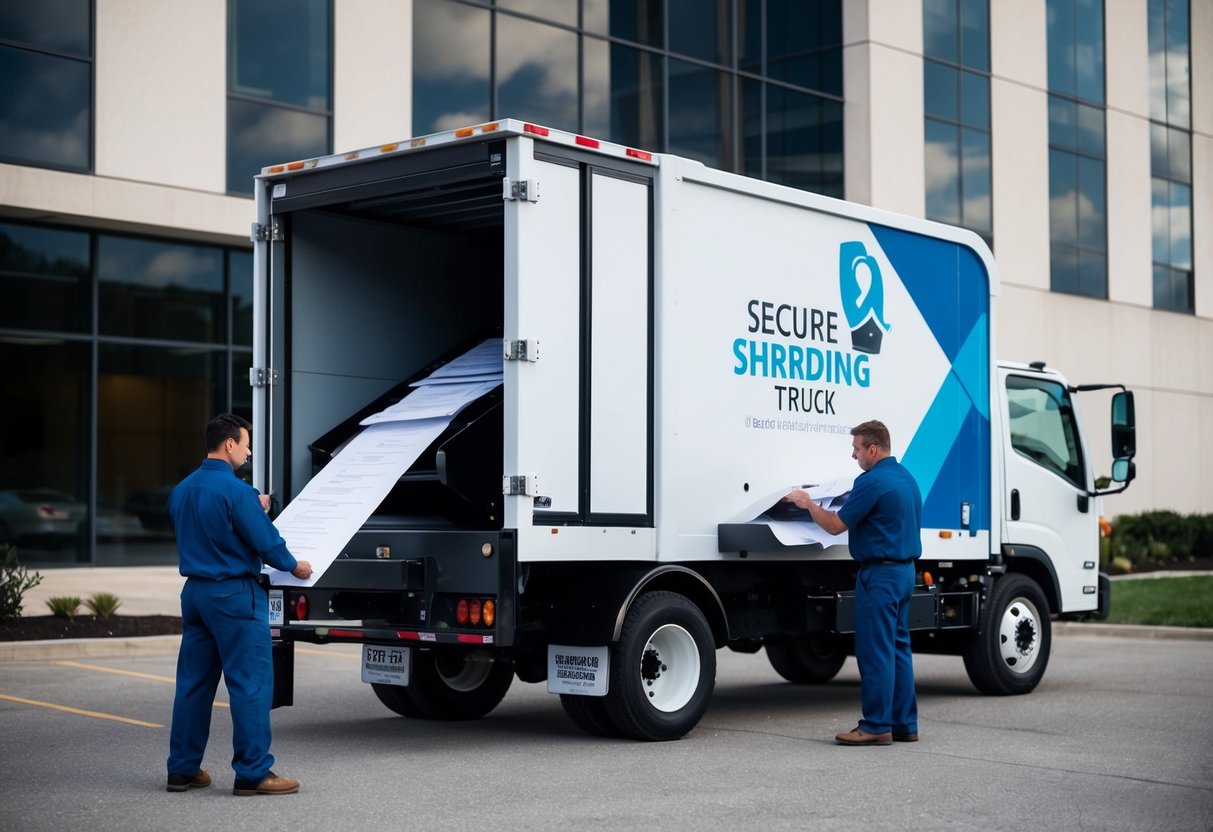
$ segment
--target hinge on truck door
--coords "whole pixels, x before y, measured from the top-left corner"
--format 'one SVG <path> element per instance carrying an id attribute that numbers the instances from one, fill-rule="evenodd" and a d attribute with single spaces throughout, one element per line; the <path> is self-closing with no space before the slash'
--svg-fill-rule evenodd
<path id="1" fill-rule="evenodd" d="M 503 178 L 503 191 L 502 196 L 505 201 L 522 200 L 530 202 L 537 202 L 539 198 L 539 186 L 537 180 L 512 180 L 508 178 Z"/>
<path id="2" fill-rule="evenodd" d="M 539 358 L 539 341 L 536 337 L 531 339 L 505 339 L 503 355 L 505 360 L 511 360 L 537 362 Z"/>
<path id="3" fill-rule="evenodd" d="M 271 368 L 264 368 L 254 367 L 249 369 L 249 382 L 251 387 L 255 388 L 276 386 L 278 381 L 278 371 Z"/>
<path id="4" fill-rule="evenodd" d="M 284 240 L 284 234 L 281 224 L 277 219 L 273 219 L 268 225 L 253 222 L 250 237 L 251 241 L 256 242 L 280 242 Z"/>
<path id="5" fill-rule="evenodd" d="M 525 475 L 503 475 L 503 495 L 508 496 L 536 496 L 538 492 L 538 477 L 534 473 Z"/>

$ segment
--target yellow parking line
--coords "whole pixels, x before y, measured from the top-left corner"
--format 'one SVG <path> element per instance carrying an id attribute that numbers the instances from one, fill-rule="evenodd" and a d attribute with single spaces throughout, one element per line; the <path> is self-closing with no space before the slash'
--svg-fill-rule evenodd
<path id="1" fill-rule="evenodd" d="M 171 677 L 118 669 L 70 661 L 56 661 L 56 665 L 121 675 L 148 680 L 175 684 L 175 679 Z M 220 701 L 214 701 L 214 707 L 230 708 L 228 703 Z"/>
<path id="2" fill-rule="evenodd" d="M 45 702 L 0 694 L 0 700 L 4 700 L 24 704 L 51 709 L 73 714 L 121 722 L 133 725 L 152 728 L 164 728 L 165 726 L 161 724 L 143 721 L 109 714 L 86 710 Z"/>

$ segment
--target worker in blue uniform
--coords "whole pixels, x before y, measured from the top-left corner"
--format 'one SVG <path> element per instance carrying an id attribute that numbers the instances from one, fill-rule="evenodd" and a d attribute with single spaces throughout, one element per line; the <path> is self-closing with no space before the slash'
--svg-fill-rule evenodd
<path id="1" fill-rule="evenodd" d="M 915 562 L 921 554 L 921 494 L 912 474 L 891 455 L 890 433 L 882 422 L 871 420 L 851 429 L 853 455 L 863 472 L 856 479 L 852 491 L 836 513 L 820 507 L 804 489 L 795 489 L 784 498 L 809 511 L 815 523 L 834 536 L 848 530 L 850 555 L 861 564 L 856 577 L 854 651 L 861 676 L 862 718 L 853 730 L 835 735 L 841 745 L 890 745 L 893 741 L 918 742 L 917 708 L 909 630 L 910 605 L 915 582 Z"/>
<path id="2" fill-rule="evenodd" d="M 234 795 L 272 795 L 298 792 L 299 782 L 277 776 L 272 770 L 270 715 L 273 677 L 266 593 L 256 581 L 264 563 L 306 580 L 312 572 L 309 562 L 296 560 L 267 516 L 269 498 L 234 475 L 250 458 L 250 423 L 232 414 L 221 414 L 208 424 L 205 435 L 207 454 L 200 467 L 179 483 L 170 494 L 169 509 L 180 555 L 180 572 L 186 579 L 181 596 L 183 631 L 179 653 L 168 762 L 168 792 L 209 786 L 212 778 L 200 767 L 208 738 L 214 698 L 221 673 L 226 680 L 233 728 Z"/>

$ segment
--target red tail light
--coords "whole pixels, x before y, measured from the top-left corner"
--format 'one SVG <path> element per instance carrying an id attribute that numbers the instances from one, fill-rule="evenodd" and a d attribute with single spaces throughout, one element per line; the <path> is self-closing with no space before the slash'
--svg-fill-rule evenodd
<path id="1" fill-rule="evenodd" d="M 307 620 L 310 608 L 308 600 L 306 595 L 300 594 L 295 597 L 293 601 L 294 614 L 295 620 Z"/>
<path id="2" fill-rule="evenodd" d="M 469 605 L 469 614 L 470 620 L 473 625 L 479 625 L 481 620 L 482 604 L 479 599 L 473 599 Z"/>
<path id="3" fill-rule="evenodd" d="M 458 601 L 456 608 L 456 615 L 457 623 L 461 625 L 467 625 L 469 618 L 469 603 L 465 600 L 462 599 Z"/>

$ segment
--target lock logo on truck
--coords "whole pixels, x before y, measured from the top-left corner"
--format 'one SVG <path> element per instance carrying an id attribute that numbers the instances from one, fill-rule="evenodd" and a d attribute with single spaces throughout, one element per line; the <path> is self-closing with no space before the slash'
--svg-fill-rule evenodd
<path id="1" fill-rule="evenodd" d="M 884 291 L 880 268 L 876 258 L 868 254 L 865 245 L 859 241 L 847 241 L 840 244 L 839 261 L 839 275 L 841 299 L 844 313 L 851 330 L 851 342 L 853 351 L 871 354 L 880 354 L 884 333 L 892 329 L 883 319 Z"/>

